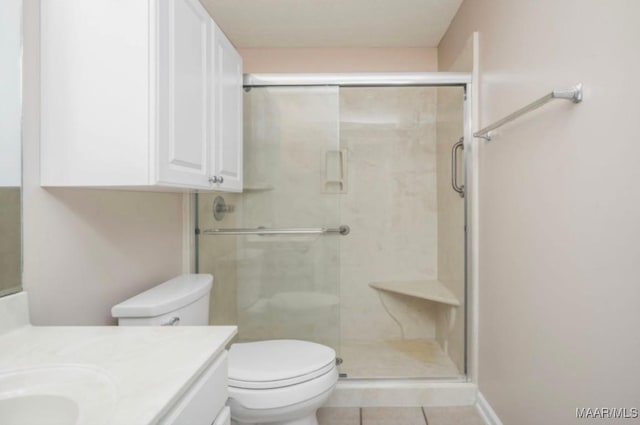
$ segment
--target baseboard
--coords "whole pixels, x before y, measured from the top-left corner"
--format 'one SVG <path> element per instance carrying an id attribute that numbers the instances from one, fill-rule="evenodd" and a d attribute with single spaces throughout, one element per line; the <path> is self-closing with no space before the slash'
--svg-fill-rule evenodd
<path id="1" fill-rule="evenodd" d="M 484 397 L 481 392 L 478 392 L 476 405 L 478 410 L 484 421 L 487 425 L 503 425 L 501 421 L 493 409 L 488 402 Z"/>

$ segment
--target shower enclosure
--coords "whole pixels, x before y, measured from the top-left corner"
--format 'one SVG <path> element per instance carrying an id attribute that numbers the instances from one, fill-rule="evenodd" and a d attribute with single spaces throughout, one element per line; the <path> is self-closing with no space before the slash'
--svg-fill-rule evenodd
<path id="1" fill-rule="evenodd" d="M 463 379 L 466 373 L 466 222 L 464 190 L 465 168 L 464 149 L 469 129 L 466 96 L 469 79 L 467 74 L 333 75 L 257 75 L 245 77 L 244 110 L 244 189 L 242 194 L 197 194 L 197 271 L 214 275 L 210 323 L 238 325 L 238 341 L 296 338 L 333 346 L 343 363 L 339 366 L 343 378 L 422 378 Z"/>

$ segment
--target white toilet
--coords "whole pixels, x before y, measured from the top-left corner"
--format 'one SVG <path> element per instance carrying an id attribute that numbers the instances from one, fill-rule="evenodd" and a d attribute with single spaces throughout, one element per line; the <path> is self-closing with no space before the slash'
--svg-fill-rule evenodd
<path id="1" fill-rule="evenodd" d="M 295 340 L 270 340 L 257 342 L 232 344 L 229 353 L 229 404 L 234 422 L 238 424 L 299 425 L 317 425 L 316 411 L 328 398 L 338 379 L 334 350 L 321 344 Z M 112 308 L 112 316 L 118 319 L 119 325 L 208 325 L 209 300 L 213 277 L 206 274 L 191 274 L 177 277 L 129 299 Z"/>

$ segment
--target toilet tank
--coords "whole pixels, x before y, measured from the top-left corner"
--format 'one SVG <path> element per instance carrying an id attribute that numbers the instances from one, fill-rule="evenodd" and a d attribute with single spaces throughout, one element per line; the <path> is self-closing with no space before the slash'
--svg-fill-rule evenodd
<path id="1" fill-rule="evenodd" d="M 113 307 L 111 311 L 112 317 L 117 318 L 120 326 L 174 325 L 208 325 L 209 315 L 209 301 L 213 278 L 210 274 L 186 274 L 174 278 L 137 295 Z"/>

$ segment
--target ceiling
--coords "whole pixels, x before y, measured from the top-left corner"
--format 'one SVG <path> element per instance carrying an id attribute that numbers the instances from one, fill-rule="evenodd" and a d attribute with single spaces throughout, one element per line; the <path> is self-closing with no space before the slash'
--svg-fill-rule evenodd
<path id="1" fill-rule="evenodd" d="M 200 0 L 220 27 L 238 48 L 312 47 L 435 47 L 436 48 L 463 0 Z"/>

